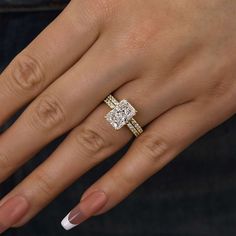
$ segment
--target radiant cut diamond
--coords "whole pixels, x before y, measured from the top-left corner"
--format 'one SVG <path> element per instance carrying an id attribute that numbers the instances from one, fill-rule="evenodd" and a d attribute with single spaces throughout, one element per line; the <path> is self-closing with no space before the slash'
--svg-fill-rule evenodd
<path id="1" fill-rule="evenodd" d="M 121 100 L 115 107 L 114 109 L 107 113 L 105 117 L 108 122 L 116 129 L 118 130 L 119 129 L 128 123 L 133 116 L 135 116 L 136 112 L 137 112 L 133 106 L 126 100 Z"/>

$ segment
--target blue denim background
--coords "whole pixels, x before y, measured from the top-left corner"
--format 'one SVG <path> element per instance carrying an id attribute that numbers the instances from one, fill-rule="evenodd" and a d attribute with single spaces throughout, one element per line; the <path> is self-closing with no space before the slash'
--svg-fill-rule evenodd
<path id="1" fill-rule="evenodd" d="M 12 8 L 13 7 L 18 6 L 35 6 L 33 7 L 45 5 L 53 6 L 55 4 L 63 4 L 70 2 L 67 0 L 1 0 L 0 5 L 0 6 L 4 6 L 4 7 L 8 6 Z"/>
<path id="2" fill-rule="evenodd" d="M 100 236 L 175 236 L 236 236 L 236 116 L 229 120 L 200 139 L 187 149 L 165 168 L 150 179 L 140 187 L 125 201 L 108 213 L 90 220 L 73 231 L 67 232 L 61 228 L 60 221 L 78 201 L 82 192 L 100 176 L 108 170 L 116 161 L 120 159 L 127 149 L 128 145 L 123 149 L 82 177 L 30 222 L 22 228 L 8 231 L 5 236 L 49 236 L 76 235 L 89 236 L 93 235 Z M 55 10 L 62 8 L 67 1 L 31 0 L 0 0 L 0 71 L 4 68 L 17 53 L 21 50 L 48 24 L 59 14 L 60 10 Z M 47 146 L 22 168 L 0 186 L 0 196 L 2 196 L 18 183 L 40 163 L 47 158 L 50 154 L 63 139 L 65 134 Z M 1 131 L 7 129 L 17 118 L 23 110 L 21 110 L 2 127 Z"/>

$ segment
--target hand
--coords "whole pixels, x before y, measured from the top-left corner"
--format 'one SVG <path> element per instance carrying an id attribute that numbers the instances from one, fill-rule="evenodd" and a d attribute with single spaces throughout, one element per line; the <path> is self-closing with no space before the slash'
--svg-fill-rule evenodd
<path id="1" fill-rule="evenodd" d="M 117 131 L 103 118 L 110 109 L 103 101 L 111 92 L 118 100 L 127 99 L 138 111 L 135 119 L 144 127 L 144 132 L 134 141 L 130 149 L 118 163 L 84 193 L 80 204 L 63 220 L 63 225 L 67 230 L 92 216 L 106 212 L 128 196 L 137 187 L 163 167 L 195 140 L 236 113 L 236 2 L 225 0 L 165 0 L 128 0 L 95 0 L 73 0 L 59 16 L 26 48 L 14 59 L 1 75 L 0 84 L 1 124 L 24 105 L 29 104 L 27 108 L 14 124 L 0 136 L 0 180 L 3 181 L 47 144 L 67 131 L 71 130 L 68 136 L 50 157 L 36 169 L 21 183 L 0 201 L 0 227 L 2 232 L 8 228 L 21 226 L 29 220 L 67 187 L 90 169 L 104 160 L 127 143 L 132 137 L 130 130 L 125 127 Z"/>

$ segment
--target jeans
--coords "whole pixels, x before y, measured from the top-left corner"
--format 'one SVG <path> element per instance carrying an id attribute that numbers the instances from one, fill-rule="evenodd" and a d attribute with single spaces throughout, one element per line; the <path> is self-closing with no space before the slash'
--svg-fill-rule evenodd
<path id="1" fill-rule="evenodd" d="M 64 192 L 27 224 L 21 228 L 8 230 L 5 236 L 49 236 L 78 235 L 89 236 L 93 235 L 100 236 L 181 236 L 236 236 L 236 230 L 236 117 L 233 117 L 198 140 L 179 155 L 166 167 L 142 185 L 124 201 L 112 210 L 105 214 L 91 219 L 72 231 L 68 232 L 64 231 L 60 225 L 60 221 L 74 205 L 78 202 L 81 195 L 88 187 L 118 161 L 127 150 L 132 141 L 105 161 L 86 174 Z M 68 1 L 58 0 L 0 0 L 0 70 L 2 71 L 15 55 L 21 51 L 47 25 L 57 16 Z M 66 134 L 53 141 L 43 149 L 6 181 L 0 185 L 0 197 L 8 192 L 49 156 L 66 136 Z M 24 107 L 1 127 L 1 132 L 7 129 L 23 111 Z"/>

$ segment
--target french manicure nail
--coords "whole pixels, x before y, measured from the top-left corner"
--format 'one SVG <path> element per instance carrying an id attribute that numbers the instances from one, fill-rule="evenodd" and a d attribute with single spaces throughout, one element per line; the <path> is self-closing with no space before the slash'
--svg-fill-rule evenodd
<path id="1" fill-rule="evenodd" d="M 4 232 L 13 225 L 17 223 L 26 213 L 29 207 L 29 205 L 25 198 L 20 196 L 16 196 L 7 200 L 4 204 L 0 206 L 0 234 Z"/>
<path id="2" fill-rule="evenodd" d="M 65 230 L 69 230 L 80 224 L 95 214 L 106 204 L 108 199 L 107 198 L 106 194 L 102 191 L 95 191 L 82 200 L 66 217 L 62 220 L 61 224 Z"/>

